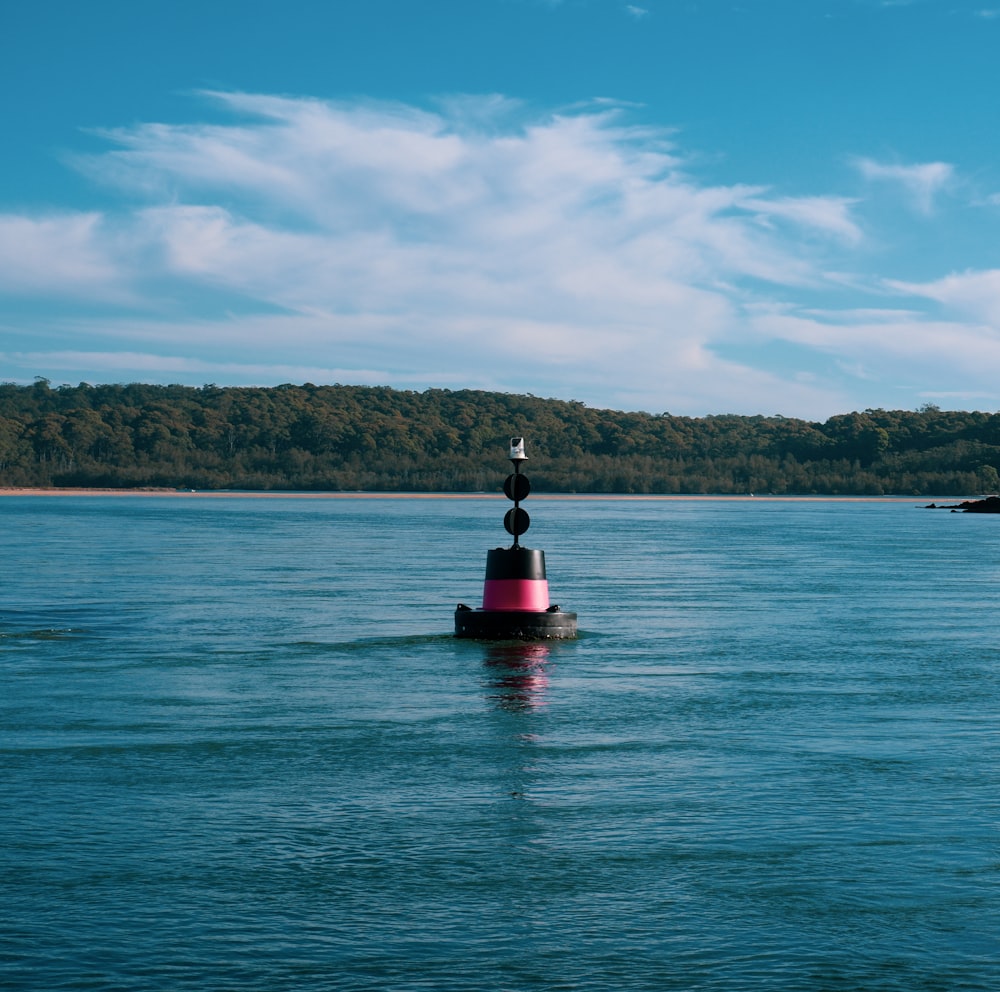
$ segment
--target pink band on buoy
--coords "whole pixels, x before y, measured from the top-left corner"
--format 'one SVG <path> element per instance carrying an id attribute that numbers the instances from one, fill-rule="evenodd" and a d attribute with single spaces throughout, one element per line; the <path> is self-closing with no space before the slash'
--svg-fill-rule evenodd
<path id="1" fill-rule="evenodd" d="M 499 610 L 546 611 L 549 607 L 549 593 L 547 579 L 487 579 L 484 584 L 483 610 Z"/>

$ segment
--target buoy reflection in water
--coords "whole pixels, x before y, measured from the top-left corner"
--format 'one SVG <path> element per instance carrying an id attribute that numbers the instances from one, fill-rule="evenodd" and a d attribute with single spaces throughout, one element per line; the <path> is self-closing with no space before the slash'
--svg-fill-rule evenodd
<path id="1" fill-rule="evenodd" d="M 546 692 L 549 682 L 547 667 L 551 647 L 543 643 L 518 642 L 494 644 L 487 647 L 484 662 L 488 675 L 489 697 L 501 708 L 514 711 L 538 709 L 546 705 Z"/>

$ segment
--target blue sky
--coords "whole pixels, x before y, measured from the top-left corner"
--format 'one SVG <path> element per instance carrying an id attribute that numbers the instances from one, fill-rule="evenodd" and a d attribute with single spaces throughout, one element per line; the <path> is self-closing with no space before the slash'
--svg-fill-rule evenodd
<path id="1" fill-rule="evenodd" d="M 9 0 L 0 7 L 0 381 L 268 384 L 302 382 L 487 389 L 579 400 L 590 406 L 680 414 L 763 413 L 818 419 L 868 407 L 1000 409 L 1000 3 L 953 0 L 560 0 L 199 0 Z"/>

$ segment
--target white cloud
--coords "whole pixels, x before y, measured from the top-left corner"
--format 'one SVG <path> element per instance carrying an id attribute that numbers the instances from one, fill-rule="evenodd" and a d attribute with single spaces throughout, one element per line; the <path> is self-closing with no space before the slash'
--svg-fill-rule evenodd
<path id="1" fill-rule="evenodd" d="M 410 388 L 443 384 L 557 395 L 602 405 L 680 412 L 771 412 L 819 416 L 851 408 L 851 381 L 886 381 L 899 371 L 926 387 L 943 368 L 965 369 L 967 362 L 947 354 L 941 335 L 958 335 L 993 374 L 1000 366 L 979 325 L 995 299 L 989 279 L 916 286 L 871 282 L 855 257 L 867 247 L 857 202 L 838 195 L 788 196 L 761 186 L 706 184 L 693 175 L 671 132 L 630 125 L 630 111 L 605 102 L 542 115 L 500 96 L 448 98 L 435 111 L 385 103 L 341 103 L 237 93 L 214 93 L 210 99 L 233 119 L 213 124 L 145 124 L 104 132 L 113 148 L 80 164 L 116 197 L 105 213 L 0 218 L 0 276 L 12 293 L 79 295 L 128 303 L 128 312 L 45 319 L 52 346 L 46 352 L 35 328 L 5 340 L 7 361 L 55 379 L 78 370 L 89 382 L 124 375 L 226 382 L 313 381 L 378 382 Z M 859 167 L 870 179 L 898 182 L 925 211 L 953 177 L 951 165 L 885 166 L 864 159 Z M 879 311 L 887 293 L 904 293 L 950 309 L 937 324 L 918 312 Z M 804 305 L 816 295 L 852 301 L 852 311 L 824 314 Z M 884 295 L 864 314 L 856 303 L 870 282 Z M 958 315 L 978 291 L 983 301 L 968 325 Z"/>
<path id="2" fill-rule="evenodd" d="M 936 391 L 989 398 L 991 405 L 1000 405 L 1000 332 L 995 327 L 948 318 L 934 320 L 910 310 L 828 313 L 789 313 L 776 309 L 753 316 L 754 331 L 762 340 L 782 341 L 829 355 L 854 377 L 875 383 L 883 396 L 926 391 L 932 384 Z"/>
<path id="3" fill-rule="evenodd" d="M 933 211 L 936 196 L 947 188 L 954 178 L 954 168 L 950 163 L 934 162 L 911 165 L 889 164 L 879 163 L 867 158 L 860 158 L 854 163 L 863 176 L 870 181 L 884 181 L 900 185 L 908 195 L 915 209 L 924 214 L 929 214 Z"/>
<path id="4" fill-rule="evenodd" d="M 108 352 L 65 351 L 53 352 L 0 353 L 0 361 L 25 363 L 36 362 L 57 362 L 62 369 L 82 374 L 98 368 L 106 369 L 116 374 L 124 372 L 132 376 L 167 376 L 196 374 L 207 378 L 223 373 L 233 382 L 240 384 L 254 384 L 279 380 L 294 382 L 331 382 L 350 379 L 352 383 L 369 384 L 383 384 L 387 372 L 383 369 L 342 369 L 327 367 L 208 361 L 184 356 L 139 352 L 112 351 Z"/>
<path id="5" fill-rule="evenodd" d="M 124 148 L 101 160 L 101 172 L 132 190 L 171 191 L 180 199 L 203 200 L 228 190 L 228 207 L 174 203 L 152 207 L 137 215 L 150 239 L 162 245 L 171 272 L 212 281 L 289 307 L 340 305 L 410 309 L 432 299 L 476 309 L 536 313 L 551 298 L 563 314 L 676 304 L 685 294 L 678 283 L 749 277 L 794 284 L 813 277 L 803 259 L 760 231 L 759 217 L 789 219 L 816 232 L 857 239 L 844 199 L 768 199 L 762 190 L 697 187 L 686 180 L 665 137 L 621 125 L 614 110 L 564 115 L 481 132 L 469 126 L 468 105 L 459 121 L 400 107 L 346 108 L 317 102 L 222 94 L 229 107 L 266 118 L 265 124 L 201 127 L 146 126 L 113 135 Z"/>
<path id="6" fill-rule="evenodd" d="M 994 269 L 951 274 L 938 280 L 924 283 L 889 282 L 890 286 L 898 291 L 933 300 L 946 306 L 949 310 L 966 315 L 978 323 L 986 324 L 1000 335 L 1000 270 Z"/>
<path id="7" fill-rule="evenodd" d="M 743 203 L 747 209 L 756 211 L 770 223 L 775 219 L 787 220 L 807 230 L 811 230 L 824 235 L 831 235 L 849 244 L 859 244 L 863 239 L 863 231 L 850 215 L 857 201 L 849 198 L 821 197 L 777 198 L 766 200 L 748 199 Z"/>
<path id="8" fill-rule="evenodd" d="M 63 213 L 39 217 L 16 215 L 0 215 L 0 290 L 16 295 L 53 294 L 74 297 L 121 296 L 121 277 L 114 256 L 116 250 L 114 234 L 103 228 L 101 215 L 94 213 Z"/>

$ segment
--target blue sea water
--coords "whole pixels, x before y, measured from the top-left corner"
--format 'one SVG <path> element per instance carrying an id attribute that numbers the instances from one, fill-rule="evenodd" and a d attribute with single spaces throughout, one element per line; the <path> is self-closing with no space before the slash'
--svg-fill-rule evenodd
<path id="1" fill-rule="evenodd" d="M 503 497 L 456 499 L 185 496 L 0 497 L 0 988 L 15 990 L 506 990 L 510 992 L 644 990 L 997 990 L 1000 975 L 1000 518 L 922 510 L 918 501 L 531 499 L 532 527 L 522 543 L 545 549 L 552 601 L 579 614 L 580 638 L 555 644 L 488 644 L 451 637 L 455 603 L 479 604 L 487 548 L 506 544 Z"/>

